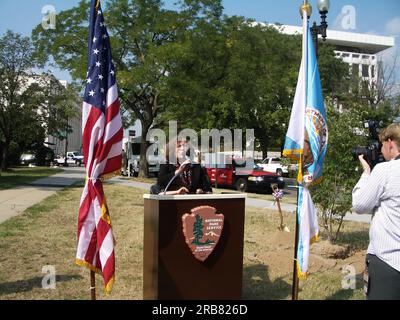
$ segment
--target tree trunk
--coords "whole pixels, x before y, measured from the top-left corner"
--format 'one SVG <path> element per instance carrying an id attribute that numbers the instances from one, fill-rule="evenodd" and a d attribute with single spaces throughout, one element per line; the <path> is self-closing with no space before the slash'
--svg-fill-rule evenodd
<path id="1" fill-rule="evenodd" d="M 3 146 L 2 160 L 1 165 L 1 171 L 5 171 L 7 169 L 8 151 L 10 143 L 9 141 L 6 141 Z"/>
<path id="2" fill-rule="evenodd" d="M 64 165 L 67 166 L 67 160 L 68 144 L 68 134 L 67 132 L 65 139 L 65 148 L 64 152 L 65 151 L 64 155 L 65 155 L 64 161 Z"/>
<path id="3" fill-rule="evenodd" d="M 148 163 L 146 158 L 147 144 L 146 137 L 149 130 L 149 127 L 147 126 L 142 122 L 141 142 L 140 151 L 139 172 L 138 177 L 143 178 L 148 178 L 149 173 L 148 170 Z"/>
<path id="4" fill-rule="evenodd" d="M 262 153 L 264 154 L 262 156 L 264 160 L 268 155 L 269 141 L 270 140 L 266 137 L 265 132 L 262 128 L 256 127 L 255 129 L 254 127 L 255 133 L 255 135 L 258 139 Z"/>
<path id="5" fill-rule="evenodd" d="M 264 160 L 268 155 L 268 145 L 265 140 L 264 142 L 261 138 L 260 141 L 260 147 L 263 155 L 262 156 Z"/>
<path id="6" fill-rule="evenodd" d="M 0 164 L 2 163 L 3 155 L 3 143 L 0 142 Z M 1 165 L 0 167 L 0 177 L 1 175 L 1 171 L 2 173 Z"/>

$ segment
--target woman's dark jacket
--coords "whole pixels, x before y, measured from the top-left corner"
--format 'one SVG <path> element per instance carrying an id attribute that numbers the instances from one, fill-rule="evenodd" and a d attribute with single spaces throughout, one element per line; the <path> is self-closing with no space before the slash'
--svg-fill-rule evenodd
<path id="1" fill-rule="evenodd" d="M 176 177 L 169 187 L 167 191 L 172 191 L 180 189 L 182 187 L 187 187 L 190 193 L 196 193 L 196 189 L 201 189 L 205 192 L 212 192 L 211 184 L 208 176 L 205 169 L 199 164 L 193 164 L 190 166 L 188 166 L 186 170 L 191 170 L 191 184 L 186 186 L 181 176 Z M 160 169 L 158 175 L 158 180 L 157 185 L 164 191 L 170 180 L 175 176 L 175 172 L 179 167 L 172 164 L 161 164 Z"/>

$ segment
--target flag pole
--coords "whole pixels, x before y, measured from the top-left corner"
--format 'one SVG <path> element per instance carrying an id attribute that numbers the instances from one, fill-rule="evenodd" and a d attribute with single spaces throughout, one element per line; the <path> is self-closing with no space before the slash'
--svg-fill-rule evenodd
<path id="1" fill-rule="evenodd" d="M 90 280 L 91 284 L 90 288 L 91 296 L 91 300 L 95 301 L 96 299 L 96 287 L 95 276 L 95 272 L 91 270 L 90 271 Z"/>
<path id="2" fill-rule="evenodd" d="M 299 183 L 297 182 L 296 190 L 297 192 L 297 201 L 295 219 L 296 219 L 295 232 L 295 242 L 294 251 L 293 272 L 292 293 L 292 300 L 298 300 L 299 279 L 298 277 L 297 266 L 297 251 L 299 234 L 298 211 L 299 190 Z"/>
<path id="3" fill-rule="evenodd" d="M 302 104 L 305 106 L 307 102 L 307 89 L 306 85 L 307 81 L 307 65 L 308 61 L 307 50 L 307 43 L 308 23 L 308 19 L 311 15 L 311 7 L 307 0 L 304 1 L 300 9 L 303 22 L 303 36 L 302 51 L 303 69 L 303 73 L 302 100 L 303 98 Z M 294 253 L 293 272 L 292 295 L 292 300 L 298 300 L 299 280 L 298 276 L 297 263 L 297 251 L 299 239 L 299 218 L 298 214 L 299 194 L 299 178 L 302 178 L 302 155 L 300 155 L 299 170 L 299 176 L 297 180 L 297 196 L 296 215 L 295 240 Z"/>

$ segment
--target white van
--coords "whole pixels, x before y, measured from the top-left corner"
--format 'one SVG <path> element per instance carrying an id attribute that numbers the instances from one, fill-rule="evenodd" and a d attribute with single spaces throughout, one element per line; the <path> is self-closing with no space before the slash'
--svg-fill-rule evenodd
<path id="1" fill-rule="evenodd" d="M 140 164 L 140 157 L 141 137 L 133 137 L 129 141 L 125 143 L 125 148 L 127 158 L 127 162 L 128 176 L 137 176 L 139 172 Z M 148 162 L 149 173 L 151 173 L 157 176 L 160 168 L 159 160 L 157 156 L 150 156 Z"/>

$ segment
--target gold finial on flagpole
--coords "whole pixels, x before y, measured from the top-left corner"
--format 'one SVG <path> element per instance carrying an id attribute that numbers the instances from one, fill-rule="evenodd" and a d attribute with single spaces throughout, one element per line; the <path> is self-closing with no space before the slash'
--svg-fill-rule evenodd
<path id="1" fill-rule="evenodd" d="M 302 18 L 303 16 L 303 11 L 305 10 L 307 13 L 308 18 L 310 18 L 312 13 L 312 6 L 307 2 L 309 1 L 305 0 L 304 1 L 300 8 L 300 14 Z"/>
<path id="2" fill-rule="evenodd" d="M 95 8 L 96 6 L 96 9 L 98 9 L 100 5 L 100 0 L 97 0 L 96 4 Z"/>

